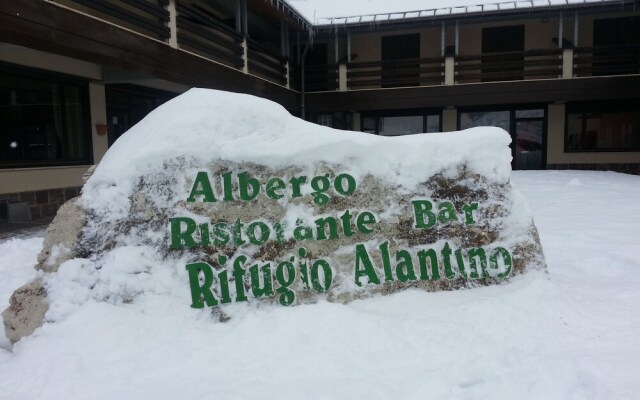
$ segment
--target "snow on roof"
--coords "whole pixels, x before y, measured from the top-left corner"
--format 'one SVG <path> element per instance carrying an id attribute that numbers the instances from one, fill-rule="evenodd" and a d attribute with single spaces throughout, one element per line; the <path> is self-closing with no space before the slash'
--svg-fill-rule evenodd
<path id="1" fill-rule="evenodd" d="M 625 0 L 514 0 L 510 1 L 488 0 L 399 0 L 393 1 L 381 0 L 286 0 L 290 5 L 296 9 L 308 20 L 314 25 L 333 25 L 354 24 L 368 22 L 374 22 L 455 15 L 463 15 L 473 13 L 493 12 L 550 7 L 574 6 L 576 5 L 619 2 L 624 4 Z"/>

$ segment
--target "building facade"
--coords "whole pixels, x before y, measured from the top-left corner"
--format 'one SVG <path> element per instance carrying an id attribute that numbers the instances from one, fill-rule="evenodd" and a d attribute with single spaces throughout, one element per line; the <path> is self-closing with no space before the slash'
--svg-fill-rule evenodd
<path id="1" fill-rule="evenodd" d="M 513 169 L 599 169 L 638 173 L 640 169 L 640 7 L 637 0 L 616 0 L 596 2 L 535 1 L 339 18 L 313 25 L 283 0 L 25 0 L 0 3 L 0 117 L 0 220 L 38 218 L 53 215 L 61 203 L 78 194 L 84 172 L 99 160 L 118 137 L 161 103 L 194 86 L 254 94 L 278 102 L 294 114 L 319 124 L 382 135 L 398 135 L 457 130 L 480 125 L 501 126 L 512 135 Z"/>

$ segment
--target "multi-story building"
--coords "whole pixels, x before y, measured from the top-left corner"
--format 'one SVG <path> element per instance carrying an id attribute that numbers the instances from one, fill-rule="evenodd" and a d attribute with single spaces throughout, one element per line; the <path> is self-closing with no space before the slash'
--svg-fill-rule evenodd
<path id="1" fill-rule="evenodd" d="M 0 218 L 51 216 L 64 200 L 77 195 L 83 173 L 100 158 L 119 136 L 159 104 L 193 86 L 254 94 L 279 102 L 293 114 L 324 125 L 382 135 L 395 135 L 457 130 L 479 125 L 499 125 L 511 133 L 514 169 L 601 169 L 638 173 L 640 168 L 640 6 L 637 0 L 576 1 L 572 0 L 539 0 L 383 14 L 333 18 L 313 24 L 283 0 L 22 0 L 0 2 Z"/>

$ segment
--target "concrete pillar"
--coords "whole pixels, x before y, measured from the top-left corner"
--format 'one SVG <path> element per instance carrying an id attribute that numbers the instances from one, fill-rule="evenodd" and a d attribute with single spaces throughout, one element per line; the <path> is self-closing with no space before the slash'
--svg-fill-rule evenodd
<path id="1" fill-rule="evenodd" d="M 170 32 L 169 45 L 173 48 L 178 48 L 177 25 L 177 17 L 176 4 L 176 0 L 169 0 L 169 5 L 168 3 L 167 9 L 169 13 L 169 26 Z"/>
<path id="2" fill-rule="evenodd" d="M 95 164 L 99 163 L 99 162 L 106 152 L 108 147 L 108 134 L 99 134 L 95 125 L 107 125 L 106 104 L 105 88 L 103 83 L 97 82 L 89 82 L 90 115 L 91 123 L 93 159 Z"/>
<path id="3" fill-rule="evenodd" d="M 353 130 L 356 131 L 361 131 L 361 114 L 358 112 L 354 112 L 353 115 Z"/>
<path id="4" fill-rule="evenodd" d="M 339 81 L 338 90 L 341 91 L 346 91 L 348 90 L 347 79 L 347 65 L 345 64 L 340 64 L 338 70 L 339 75 L 338 76 Z"/>
<path id="5" fill-rule="evenodd" d="M 286 71 L 286 88 L 289 89 L 290 89 L 290 65 L 289 61 L 286 61 L 285 67 Z"/>
<path id="6" fill-rule="evenodd" d="M 549 104 L 547 115 L 547 164 L 555 164 L 562 163 L 564 150 L 565 114 L 565 104 Z"/>
<path id="7" fill-rule="evenodd" d="M 455 81 L 455 58 L 451 56 L 449 56 L 445 58 L 445 62 L 444 67 L 445 68 L 444 75 L 444 84 L 447 85 L 454 85 Z"/>
<path id="8" fill-rule="evenodd" d="M 562 57 L 562 79 L 568 79 L 573 78 L 574 53 L 572 48 L 567 48 L 563 50 Z"/>
<path id="9" fill-rule="evenodd" d="M 247 74 L 249 73 L 248 64 L 248 49 L 247 38 L 246 34 L 243 38 L 242 46 L 243 50 L 242 61 L 243 59 L 243 70 L 242 68 L 243 73 Z"/>
<path id="10" fill-rule="evenodd" d="M 444 132 L 457 131 L 457 109 L 453 108 L 445 108 L 442 112 L 442 131 Z"/>

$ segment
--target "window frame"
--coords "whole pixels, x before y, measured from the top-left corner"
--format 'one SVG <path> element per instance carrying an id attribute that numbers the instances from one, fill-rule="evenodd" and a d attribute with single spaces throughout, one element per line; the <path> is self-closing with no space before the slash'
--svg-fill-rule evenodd
<path id="1" fill-rule="evenodd" d="M 2 62 L 0 62 L 0 74 L 7 76 L 11 76 L 65 85 L 77 86 L 79 93 L 81 105 L 82 119 L 82 134 L 85 141 L 84 146 L 86 155 L 84 159 L 75 161 L 63 160 L 36 160 L 12 161 L 0 159 L 0 170 L 30 168 L 73 166 L 91 165 L 94 163 L 92 130 L 91 123 L 91 114 L 89 90 L 89 79 L 56 72 L 28 67 Z"/>
<path id="2" fill-rule="evenodd" d="M 428 124 L 427 117 L 430 116 L 438 116 L 439 122 L 438 132 L 442 132 L 443 121 L 442 120 L 442 109 L 429 108 L 427 109 L 391 110 L 380 110 L 361 112 L 360 117 L 360 131 L 363 132 L 375 135 L 380 136 L 380 118 L 389 117 L 416 116 L 423 116 L 423 132 L 411 134 L 387 136 L 388 137 L 411 136 L 409 135 L 434 133 L 436 132 L 426 132 Z M 375 118 L 375 132 L 367 132 L 363 131 L 365 118 Z"/>
<path id="3" fill-rule="evenodd" d="M 585 114 L 593 112 L 630 112 L 635 111 L 640 113 L 640 98 L 633 100 L 594 101 L 580 102 L 575 102 L 567 103 L 565 108 L 563 148 L 564 153 L 613 153 L 636 152 L 640 151 L 640 140 L 638 147 L 630 148 L 591 149 L 572 149 L 568 148 L 569 130 L 569 115 L 579 113 L 582 115 L 582 132 L 584 135 L 586 121 Z"/>
<path id="4" fill-rule="evenodd" d="M 469 107 L 462 107 L 457 109 L 456 122 L 457 131 L 461 131 L 461 114 L 472 112 L 485 112 L 506 111 L 510 113 L 510 126 L 508 132 L 512 140 L 510 146 L 512 157 L 511 165 L 514 169 L 516 160 L 516 147 L 513 138 L 517 122 L 524 121 L 541 120 L 543 125 L 541 170 L 547 170 L 548 136 L 548 103 L 532 103 L 530 104 L 502 105 L 493 105 Z M 544 110 L 543 117 L 526 117 L 516 118 L 516 112 L 524 110 L 533 110 L 538 109 Z"/>

